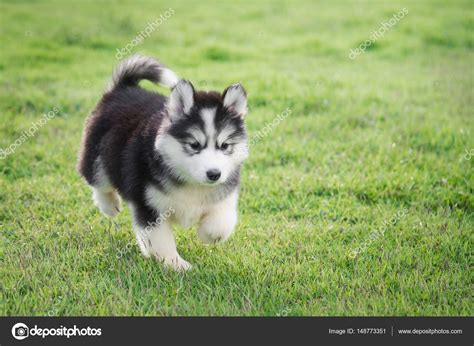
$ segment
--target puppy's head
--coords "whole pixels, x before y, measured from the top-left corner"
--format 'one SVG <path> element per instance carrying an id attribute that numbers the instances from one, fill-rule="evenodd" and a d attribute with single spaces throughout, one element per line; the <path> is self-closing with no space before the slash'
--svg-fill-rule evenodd
<path id="1" fill-rule="evenodd" d="M 172 91 L 167 105 L 168 123 L 163 126 L 156 140 L 155 147 L 173 171 L 176 176 L 189 183 L 210 186 L 224 183 L 240 166 L 248 155 L 247 138 L 244 123 L 244 119 L 247 112 L 247 97 L 244 88 L 239 84 L 230 85 L 223 93 L 196 91 L 189 81 L 181 80 Z"/>

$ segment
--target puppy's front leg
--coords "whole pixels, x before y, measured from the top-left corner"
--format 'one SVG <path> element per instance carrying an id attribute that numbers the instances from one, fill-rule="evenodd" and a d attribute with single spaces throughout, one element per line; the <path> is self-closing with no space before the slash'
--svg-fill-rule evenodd
<path id="1" fill-rule="evenodd" d="M 146 207 L 139 208 L 135 205 L 133 206 L 134 224 L 134 228 L 140 248 L 144 256 L 148 257 L 152 256 L 161 262 L 175 270 L 179 271 L 183 270 L 187 270 L 191 268 L 191 264 L 182 258 L 177 251 L 176 244 L 171 225 L 169 221 L 163 218 L 157 217 L 153 220 L 153 214 L 155 217 L 157 213 L 150 210 Z"/>
<path id="2" fill-rule="evenodd" d="M 198 230 L 198 236 L 205 244 L 222 242 L 226 240 L 232 233 L 237 223 L 237 205 L 238 193 L 235 191 L 225 199 L 212 207 L 204 216 L 201 220 Z"/>

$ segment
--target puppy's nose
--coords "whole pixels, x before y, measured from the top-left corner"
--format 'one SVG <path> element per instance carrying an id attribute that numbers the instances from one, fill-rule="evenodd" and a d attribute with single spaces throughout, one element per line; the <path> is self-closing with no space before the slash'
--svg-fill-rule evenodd
<path id="1" fill-rule="evenodd" d="M 220 177 L 221 176 L 221 172 L 217 169 L 211 169 L 206 172 L 208 179 L 213 182 L 217 181 Z"/>

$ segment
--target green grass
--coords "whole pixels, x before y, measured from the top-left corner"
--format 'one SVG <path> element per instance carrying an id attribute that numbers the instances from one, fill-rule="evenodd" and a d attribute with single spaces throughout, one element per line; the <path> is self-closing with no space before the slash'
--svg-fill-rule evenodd
<path id="1" fill-rule="evenodd" d="M 474 149 L 473 84 L 474 13 L 471 2 L 412 1 L 403 3 L 354 1 L 306 2 L 184 2 L 158 5 L 155 1 L 109 3 L 88 1 L 65 2 L 3 1 L 0 7 L 0 148 L 6 148 L 44 114 L 57 106 L 59 114 L 0 163 L 0 194 L 1 260 L 0 315 L 448 315 L 472 315 L 472 260 L 474 217 L 474 158 L 464 159 L 465 150 Z M 196 87 L 222 90 L 232 82 L 243 81 L 249 95 L 248 129 L 252 137 L 288 107 L 292 113 L 251 148 L 251 154 L 243 170 L 238 229 L 228 243 L 212 246 L 202 245 L 193 230 L 177 230 L 178 249 L 184 258 L 194 264 L 194 270 L 185 274 L 174 273 L 143 257 L 134 243 L 119 260 L 116 253 L 134 241 L 130 213 L 127 209 L 112 223 L 93 206 L 89 190 L 74 169 L 84 119 L 100 97 L 117 61 L 114 54 L 170 6 L 176 12 L 133 51 L 156 56 L 184 77 L 193 81 Z M 404 6 L 410 13 L 354 61 L 348 58 L 349 52 Z M 370 240 L 370 235 L 404 207 L 408 211 L 354 259 L 349 254 Z"/>

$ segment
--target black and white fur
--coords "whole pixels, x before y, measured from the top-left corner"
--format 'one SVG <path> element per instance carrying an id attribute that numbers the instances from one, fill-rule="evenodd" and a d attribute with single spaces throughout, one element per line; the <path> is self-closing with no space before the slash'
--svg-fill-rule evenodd
<path id="1" fill-rule="evenodd" d="M 121 197 L 128 201 L 133 214 L 133 224 L 139 246 L 144 256 L 152 256 L 177 270 L 187 270 L 192 266 L 178 254 L 172 228 L 175 222 L 187 228 L 198 223 L 198 236 L 205 244 L 223 241 L 229 237 L 237 224 L 237 205 L 241 165 L 248 155 L 247 138 L 244 121 L 247 110 L 247 99 L 245 89 L 239 84 L 230 85 L 223 93 L 196 91 L 189 81 L 179 80 L 174 73 L 151 57 L 135 56 L 123 62 L 115 69 L 110 89 L 102 98 L 86 122 L 78 166 L 78 170 L 92 188 L 94 201 L 103 214 L 113 218 L 120 211 Z M 143 78 L 172 88 L 170 98 L 141 88 L 138 84 Z"/>

